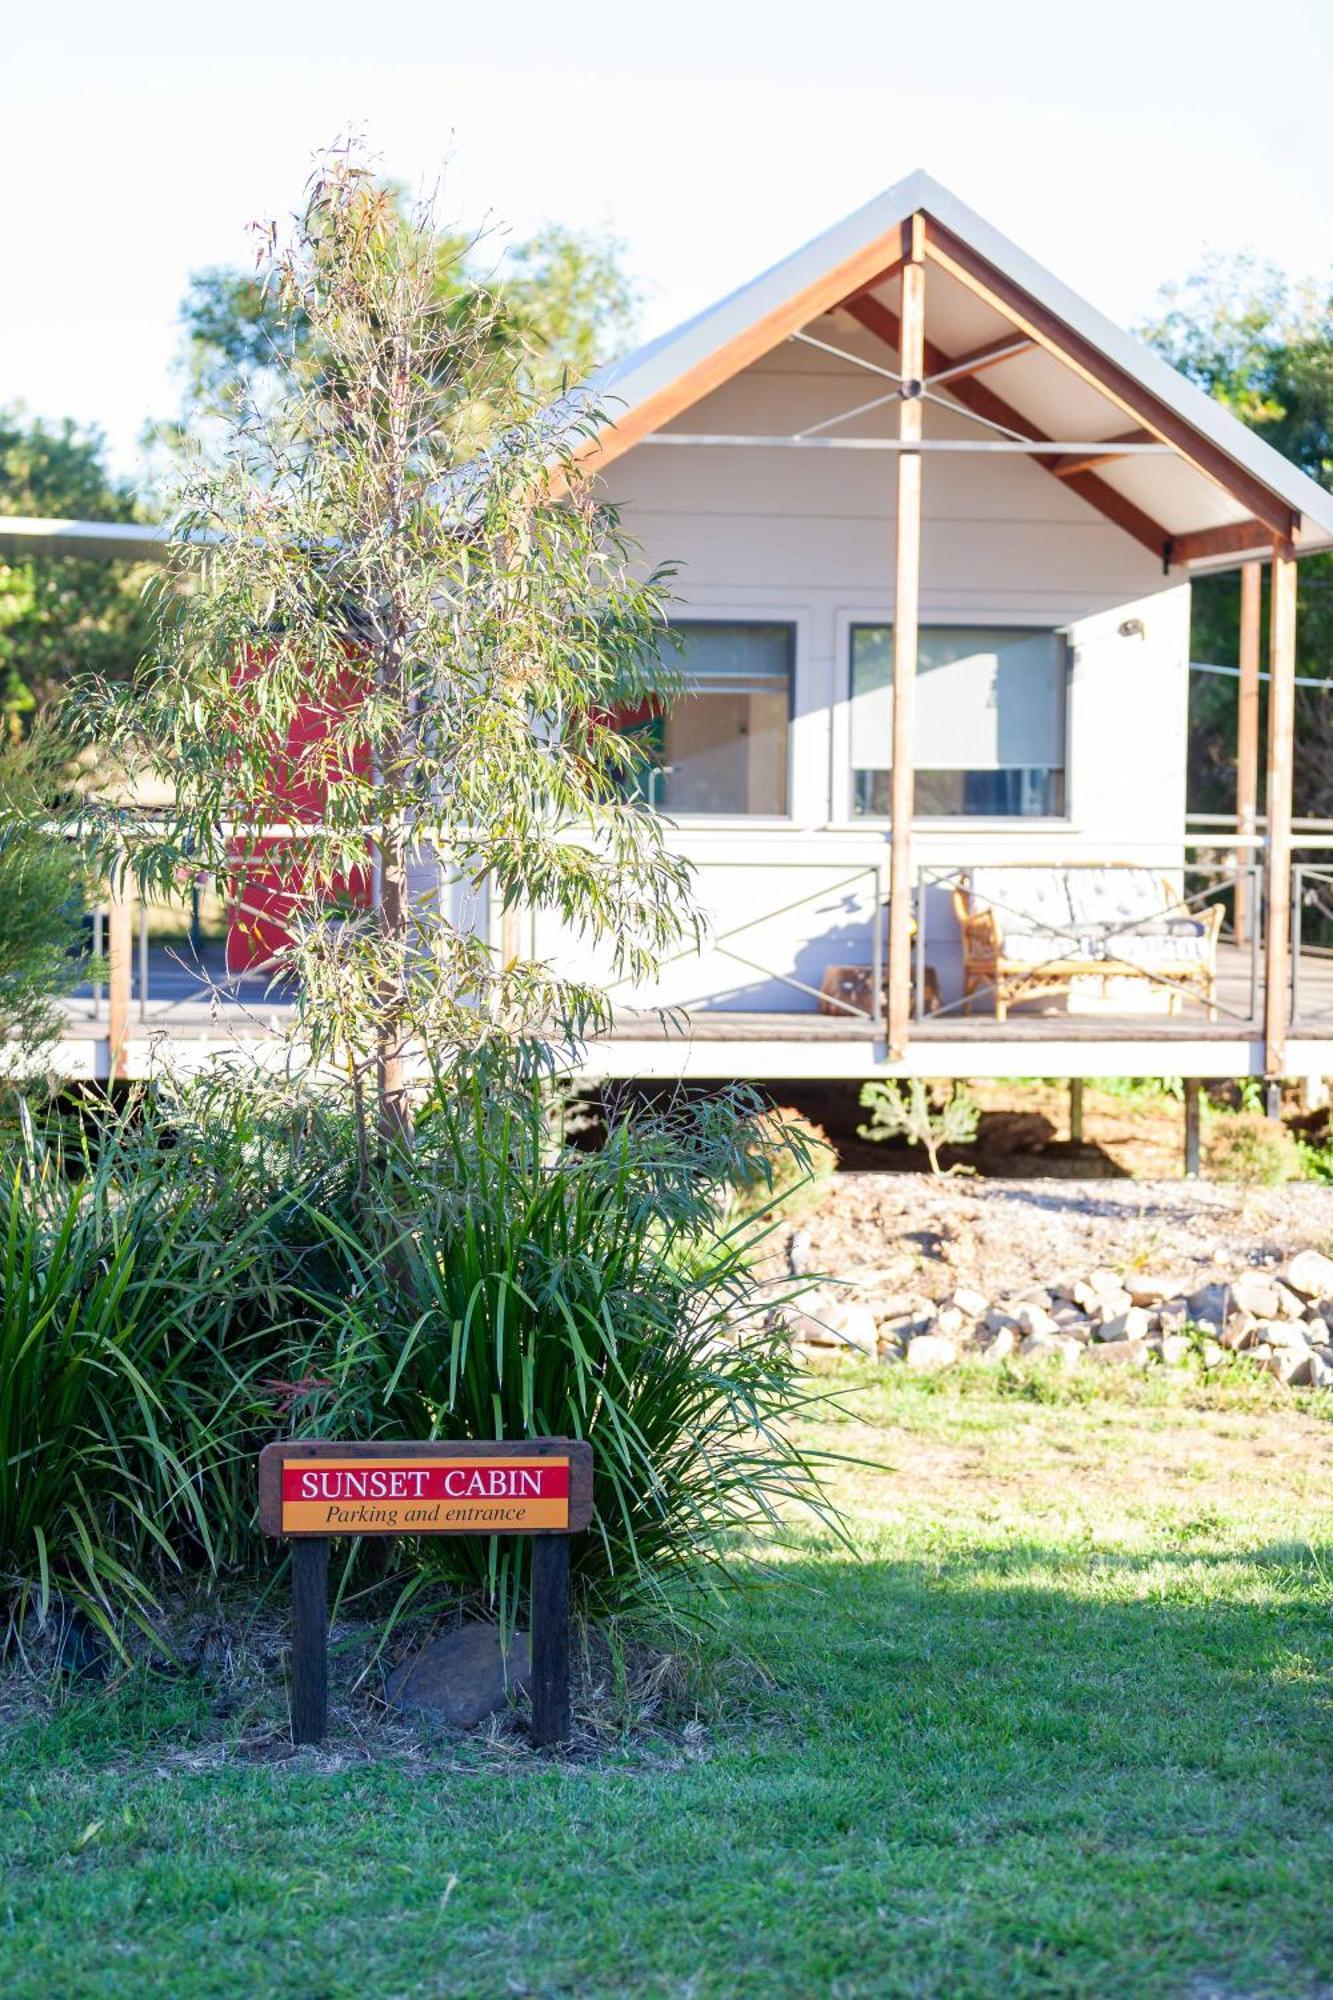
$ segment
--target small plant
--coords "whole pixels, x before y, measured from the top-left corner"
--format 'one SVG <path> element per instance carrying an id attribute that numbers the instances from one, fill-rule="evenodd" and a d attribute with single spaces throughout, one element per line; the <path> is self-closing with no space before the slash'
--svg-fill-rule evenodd
<path id="1" fill-rule="evenodd" d="M 905 1085 L 893 1080 L 874 1080 L 863 1085 L 859 1104 L 871 1112 L 871 1123 L 857 1127 L 860 1136 L 875 1144 L 901 1138 L 926 1150 L 931 1175 L 941 1176 L 940 1155 L 944 1148 L 970 1145 L 976 1138 L 980 1113 L 976 1100 L 960 1085 L 937 1107 L 924 1080 L 914 1077 Z M 968 1171 L 956 1164 L 949 1172 Z"/>
<path id="2" fill-rule="evenodd" d="M 1254 1112 L 1217 1113 L 1210 1119 L 1204 1147 L 1204 1162 L 1207 1175 L 1214 1180 L 1245 1186 L 1277 1186 L 1301 1178 L 1303 1162 L 1297 1142 L 1283 1124 Z"/>
<path id="3" fill-rule="evenodd" d="M 747 1157 L 738 1176 L 732 1209 L 737 1218 L 795 1219 L 814 1209 L 822 1199 L 837 1169 L 837 1152 L 822 1127 L 789 1106 L 774 1106 L 756 1114 L 748 1123 L 755 1150 Z"/>

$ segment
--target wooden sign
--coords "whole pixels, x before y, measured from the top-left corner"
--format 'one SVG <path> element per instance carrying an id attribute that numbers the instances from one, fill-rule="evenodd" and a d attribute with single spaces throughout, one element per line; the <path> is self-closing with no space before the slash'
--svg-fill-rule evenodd
<path id="1" fill-rule="evenodd" d="M 322 1741 L 327 1729 L 327 1579 L 329 1540 L 334 1536 L 440 1534 L 533 1536 L 531 1592 L 532 1737 L 539 1744 L 558 1742 L 569 1735 L 569 1535 L 587 1527 L 592 1515 L 592 1452 L 588 1443 L 565 1438 L 508 1442 L 444 1441 L 390 1442 L 287 1440 L 264 1446 L 259 1459 L 259 1522 L 264 1533 L 293 1540 L 292 1727 L 296 1744 Z"/>
<path id="2" fill-rule="evenodd" d="M 323 1441 L 273 1443 L 260 1454 L 260 1523 L 266 1534 L 287 1537 L 306 1535 L 501 1534 L 570 1533 L 586 1527 L 591 1516 L 592 1463 L 590 1446 L 570 1440 L 542 1440 L 511 1443 L 444 1442 L 375 1444 Z"/>

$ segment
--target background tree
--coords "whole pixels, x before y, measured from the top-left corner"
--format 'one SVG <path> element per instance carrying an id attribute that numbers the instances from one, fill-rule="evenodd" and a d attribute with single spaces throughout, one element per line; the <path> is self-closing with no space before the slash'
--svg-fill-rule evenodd
<path id="1" fill-rule="evenodd" d="M 0 731 L 11 736 L 25 728 L 39 705 L 55 696 L 72 677 L 91 672 L 120 679 L 131 673 L 147 642 L 149 623 L 141 598 L 145 571 L 138 565 L 46 555 L 0 560 Z M 129 521 L 137 517 L 132 491 L 108 473 L 100 432 L 81 429 L 69 420 L 51 425 L 14 407 L 0 411 L 0 514 Z"/>
<path id="2" fill-rule="evenodd" d="M 623 245 L 610 234 L 577 231 L 552 223 L 505 249 L 496 235 L 475 235 L 430 221 L 422 254 L 430 267 L 435 301 L 460 336 L 469 327 L 475 336 L 473 421 L 479 438 L 497 416 L 490 403 L 492 365 L 498 358 L 531 398 L 547 401 L 632 343 L 640 295 L 623 267 Z M 287 314 L 278 307 L 272 254 L 261 254 L 253 271 L 217 265 L 194 273 L 181 308 L 183 406 L 176 421 L 151 427 L 145 442 L 165 452 L 164 476 L 170 484 L 170 462 L 190 443 L 218 443 L 227 435 L 240 407 L 263 408 L 271 396 L 285 394 L 294 375 L 313 385 L 324 367 L 323 336 L 302 311 Z M 400 221 L 419 217 L 401 185 L 381 181 L 378 195 Z"/>
<path id="3" fill-rule="evenodd" d="M 63 760 L 38 739 L 0 741 L 0 1042 L 5 1076 L 26 1070 L 39 1060 L 61 1025 L 58 1000 L 90 975 L 83 921 L 92 884 L 78 847 L 46 829 L 67 801 L 68 789 Z"/>
<path id="4" fill-rule="evenodd" d="M 1270 264 L 1242 255 L 1213 258 L 1182 284 L 1163 287 L 1158 315 L 1141 331 L 1168 360 L 1320 483 L 1333 490 L 1333 281 L 1296 283 Z M 1229 678 L 1194 675 L 1191 688 L 1189 804 L 1196 811 L 1234 811 L 1237 685 Z M 1310 816 L 1333 816 L 1333 692 L 1299 689 L 1296 752 L 1296 811 Z M 1301 561 L 1298 579 L 1297 672 L 1316 679 L 1333 679 L 1333 557 L 1319 556 Z M 1239 586 L 1233 573 L 1197 580 L 1193 588 L 1192 658 L 1232 666 L 1238 658 Z"/>

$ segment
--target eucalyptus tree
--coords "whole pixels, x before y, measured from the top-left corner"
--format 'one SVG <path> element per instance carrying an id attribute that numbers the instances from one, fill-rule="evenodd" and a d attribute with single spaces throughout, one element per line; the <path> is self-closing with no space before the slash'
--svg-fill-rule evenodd
<path id="1" fill-rule="evenodd" d="M 484 909 L 549 911 L 619 976 L 641 977 L 690 927 L 688 877 L 656 818 L 632 799 L 638 748 L 614 727 L 614 710 L 662 693 L 667 575 L 647 573 L 577 459 L 600 416 L 575 392 L 542 406 L 482 311 L 452 312 L 439 269 L 441 236 L 428 203 L 412 211 L 349 150 L 336 150 L 317 168 L 289 241 L 270 226 L 260 236 L 279 392 L 237 405 L 224 454 L 199 452 L 181 479 L 155 649 L 129 689 L 100 688 L 81 712 L 123 799 L 126 777 L 169 780 L 173 802 L 158 814 L 106 809 L 94 818 L 104 861 L 124 856 L 142 886 L 165 888 L 185 869 L 213 869 L 239 893 L 257 879 L 280 885 L 290 943 L 283 963 L 299 980 L 297 1031 L 315 1059 L 344 1073 L 384 1144 L 408 1133 L 409 1050 L 437 1061 L 489 1037 L 576 1040 L 605 1020 L 608 1001 L 592 981 L 557 970 L 519 948 L 520 925 L 481 920 Z M 357 885 L 373 883 L 373 909 L 357 910 Z"/>

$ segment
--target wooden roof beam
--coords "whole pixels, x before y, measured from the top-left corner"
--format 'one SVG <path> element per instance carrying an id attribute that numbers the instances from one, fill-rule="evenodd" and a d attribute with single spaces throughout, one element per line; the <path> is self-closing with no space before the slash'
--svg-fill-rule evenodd
<path id="1" fill-rule="evenodd" d="M 1246 508 L 1272 532 L 1286 538 L 1293 532 L 1291 507 L 1257 478 L 1155 396 L 1127 372 L 932 217 L 927 228 L 927 255 L 972 293 L 1137 422 L 1174 447 L 1183 458 Z"/>
<path id="2" fill-rule="evenodd" d="M 1009 334 L 1001 338 L 987 343 L 951 361 L 944 370 L 927 378 L 926 386 L 931 389 L 949 385 L 958 380 L 978 374 L 1005 361 L 1018 357 L 1035 349 L 1036 343 L 1025 335 Z"/>
<path id="3" fill-rule="evenodd" d="M 1113 462 L 1126 455 L 1117 446 L 1155 442 L 1154 434 L 1143 429 L 1137 429 L 1106 439 L 1106 450 L 1079 456 L 1071 455 L 1052 460 L 1050 468 L 1058 478 L 1067 479 L 1075 473 L 1093 469 L 1102 464 Z"/>
<path id="4" fill-rule="evenodd" d="M 1062 483 L 1160 559 L 1169 538 L 1159 524 L 1089 470 L 1068 472 Z M 961 405 L 986 421 L 1033 440 L 1035 461 L 1049 471 L 1054 469 L 1051 459 L 1041 457 L 1040 447 L 1051 439 L 985 384 L 968 376 L 947 383 L 948 393 Z M 845 300 L 845 308 L 864 327 L 898 353 L 901 330 L 897 315 L 877 298 L 865 294 Z M 925 363 L 929 376 L 938 377 L 950 368 L 953 359 L 927 338 L 925 345 Z"/>
<path id="5" fill-rule="evenodd" d="M 1170 561 L 1181 564 L 1225 556 L 1245 556 L 1263 560 L 1271 556 L 1273 537 L 1261 521 L 1251 518 L 1244 521 L 1183 533 L 1172 538 L 1170 546 Z"/>

